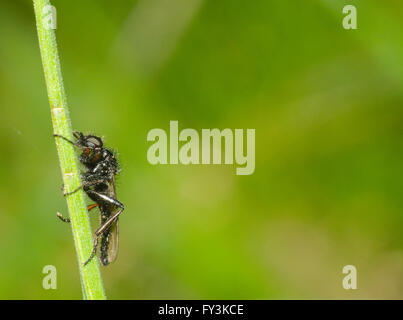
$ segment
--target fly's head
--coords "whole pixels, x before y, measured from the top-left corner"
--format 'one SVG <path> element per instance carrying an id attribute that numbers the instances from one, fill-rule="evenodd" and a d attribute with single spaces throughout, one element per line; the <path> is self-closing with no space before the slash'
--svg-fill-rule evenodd
<path id="1" fill-rule="evenodd" d="M 103 142 L 101 138 L 97 136 L 91 135 L 84 135 L 80 132 L 74 132 L 73 134 L 76 139 L 76 145 L 81 148 L 82 152 L 80 156 L 80 162 L 84 164 L 88 168 L 92 168 L 96 166 L 98 162 L 103 160 L 103 152 L 104 154 Z"/>

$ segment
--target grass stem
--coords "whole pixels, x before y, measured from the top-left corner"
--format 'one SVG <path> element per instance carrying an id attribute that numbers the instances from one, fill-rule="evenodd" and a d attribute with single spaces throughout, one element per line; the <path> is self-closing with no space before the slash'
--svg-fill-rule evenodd
<path id="1" fill-rule="evenodd" d="M 55 12 L 55 8 L 50 5 L 50 0 L 33 0 L 40 48 L 48 95 L 50 105 L 53 128 L 55 134 L 61 135 L 73 141 L 72 132 L 68 108 L 61 70 L 54 28 L 52 28 L 52 16 Z M 84 191 L 80 190 L 66 197 L 77 255 L 80 275 L 84 299 L 106 299 L 105 295 L 98 260 L 95 258 L 84 267 L 84 263 L 90 255 L 92 248 L 93 239 L 85 201 Z M 81 185 L 81 183 L 78 160 L 73 146 L 62 139 L 55 138 L 56 142 L 65 190 L 70 191 Z"/>

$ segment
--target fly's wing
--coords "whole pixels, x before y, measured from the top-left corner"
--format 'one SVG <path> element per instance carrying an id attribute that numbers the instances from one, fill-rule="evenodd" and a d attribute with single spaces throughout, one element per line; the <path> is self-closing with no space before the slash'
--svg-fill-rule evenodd
<path id="1" fill-rule="evenodd" d="M 103 232 L 101 240 L 100 253 L 100 262 L 105 266 L 116 260 L 118 252 L 118 217 L 111 225 L 110 227 Z M 100 208 L 101 214 L 101 225 L 103 225 L 109 217 L 113 216 L 117 211 L 121 210 L 121 208 L 112 205 L 108 205 Z M 108 196 L 116 200 L 116 195 L 115 182 L 113 178 L 109 186 L 108 192 Z"/>

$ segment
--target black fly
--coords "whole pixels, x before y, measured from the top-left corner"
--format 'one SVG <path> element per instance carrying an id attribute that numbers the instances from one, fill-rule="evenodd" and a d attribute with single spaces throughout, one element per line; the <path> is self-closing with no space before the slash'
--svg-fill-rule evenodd
<path id="1" fill-rule="evenodd" d="M 93 249 L 91 255 L 84 264 L 85 266 L 96 254 L 99 236 L 101 237 L 100 256 L 101 263 L 105 266 L 112 262 L 116 259 L 118 250 L 118 221 L 119 215 L 124 211 L 124 205 L 116 199 L 115 177 L 119 169 L 117 161 L 113 152 L 108 149 L 103 147 L 103 142 L 101 138 L 93 135 L 84 135 L 80 132 L 74 132 L 75 142 L 72 141 L 60 135 L 54 134 L 55 137 L 59 137 L 81 149 L 79 160 L 87 170 L 82 175 L 82 185 L 74 190 L 69 192 L 65 192 L 64 196 L 70 195 L 82 188 L 86 193 L 95 203 L 88 206 L 88 211 L 99 206 L 100 214 L 100 227 L 95 231 Z M 58 212 L 58 217 L 63 221 L 70 222 L 70 220 L 62 217 Z"/>

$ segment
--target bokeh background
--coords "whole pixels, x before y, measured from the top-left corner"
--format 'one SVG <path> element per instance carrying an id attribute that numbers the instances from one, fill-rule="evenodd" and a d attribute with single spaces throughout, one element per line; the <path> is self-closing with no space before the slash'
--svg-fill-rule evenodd
<path id="1" fill-rule="evenodd" d="M 107 144 L 118 150 L 123 170 L 118 179 L 118 196 L 127 209 L 120 220 L 120 249 L 118 261 L 102 270 L 107 295 L 111 299 L 211 299 L 360 298 L 403 299 L 403 199 L 402 195 L 403 167 L 402 111 L 403 101 L 403 2 L 399 0 L 342 0 L 145 0 L 131 1 L 59 0 L 53 2 L 57 9 L 57 37 L 73 127 L 77 130 L 104 135 Z M 55 146 L 31 0 L 0 0 L 0 299 L 81 299 L 81 290 L 71 229 L 56 218 L 57 210 L 67 214 L 66 203 L 60 191 L 62 181 Z M 180 165 L 152 166 L 146 160 L 148 130 L 154 128 L 169 129 L 169 120 L 179 120 L 179 128 L 256 128 L 256 170 L 252 176 L 236 176 L 232 165 L 187 166 Z M 342 267 L 351 264 L 358 269 L 358 290 L 348 292 L 342 288 Z M 356 4 L 358 12 L 358 31 L 342 29 L 343 6 L 347 4 Z M 48 264 L 56 266 L 58 273 L 58 290 L 44 290 L 42 268 Z M 93 228 L 98 222 L 95 216 L 91 218 Z"/>

